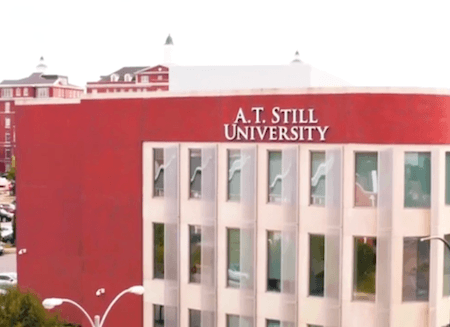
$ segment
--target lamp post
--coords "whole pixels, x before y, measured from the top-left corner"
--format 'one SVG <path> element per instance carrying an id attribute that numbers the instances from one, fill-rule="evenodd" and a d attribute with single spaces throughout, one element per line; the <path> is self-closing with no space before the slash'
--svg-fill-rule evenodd
<path id="1" fill-rule="evenodd" d="M 140 286 L 133 286 L 123 291 L 116 296 L 110 304 L 106 310 L 102 318 L 98 315 L 94 316 L 94 322 L 89 315 L 83 307 L 74 301 L 69 299 L 55 298 L 46 298 L 42 303 L 45 309 L 51 309 L 64 303 L 69 303 L 75 306 L 80 309 L 89 321 L 92 327 L 102 327 L 109 312 L 113 306 L 123 295 L 127 293 L 131 293 L 137 295 L 144 295 L 144 287 L 139 285 Z"/>
<path id="2" fill-rule="evenodd" d="M 446 246 L 449 251 L 450 251 L 450 244 L 443 238 L 436 236 L 429 236 L 420 239 L 421 242 L 429 240 L 439 240 L 443 242 Z M 450 327 L 450 323 L 447 325 L 443 327 Z"/>

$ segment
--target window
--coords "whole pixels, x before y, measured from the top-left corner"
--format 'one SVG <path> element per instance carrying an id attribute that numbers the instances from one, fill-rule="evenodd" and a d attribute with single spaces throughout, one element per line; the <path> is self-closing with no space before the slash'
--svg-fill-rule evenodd
<path id="1" fill-rule="evenodd" d="M 428 152 L 407 152 L 405 155 L 405 184 L 404 203 L 405 207 L 419 207 L 430 208 L 430 191 L 431 185 L 430 181 L 431 177 L 431 154 Z"/>
<path id="2" fill-rule="evenodd" d="M 201 169 L 202 171 L 201 164 L 201 149 L 189 149 L 190 155 L 190 198 L 201 198 Z"/>
<path id="3" fill-rule="evenodd" d="M 241 276 L 240 269 L 240 229 L 227 229 L 228 253 L 228 260 L 227 273 L 228 271 L 227 285 L 228 287 L 239 288 L 240 286 L 240 280 Z"/>
<path id="4" fill-rule="evenodd" d="M 446 178 L 445 176 L 446 182 L 446 188 L 445 192 L 446 202 L 447 205 L 450 205 L 450 152 L 447 152 L 446 155 Z"/>
<path id="5" fill-rule="evenodd" d="M 142 76 L 141 78 L 141 82 L 144 83 L 149 83 L 149 76 Z"/>
<path id="6" fill-rule="evenodd" d="M 450 296 L 450 253 L 448 249 L 444 246 L 444 268 L 443 289 L 443 295 L 446 296 Z M 448 242 L 450 242 L 450 234 L 446 234 L 448 235 L 444 235 L 444 239 Z"/>
<path id="7" fill-rule="evenodd" d="M 354 272 L 353 283 L 353 300 L 362 300 L 375 301 L 375 295 L 376 255 L 376 238 L 372 237 L 354 237 Z"/>
<path id="8" fill-rule="evenodd" d="M 20 88 L 16 88 L 15 93 L 15 94 L 17 97 L 21 96 L 21 89 Z"/>
<path id="9" fill-rule="evenodd" d="M 189 309 L 189 327 L 201 327 L 201 311 L 199 310 L 195 310 Z"/>
<path id="10" fill-rule="evenodd" d="M 163 327 L 164 325 L 164 306 L 160 305 L 155 305 L 153 306 L 154 312 L 154 327 Z"/>
<path id="11" fill-rule="evenodd" d="M 325 239 L 324 235 L 316 235 L 310 234 L 310 280 L 309 295 L 316 296 L 324 296 L 324 283 L 325 255 Z"/>
<path id="12" fill-rule="evenodd" d="M 280 327 L 280 321 L 278 320 L 267 320 L 267 327 Z"/>
<path id="13" fill-rule="evenodd" d="M 238 315 L 227 315 L 227 327 L 253 327 L 252 318 L 246 317 L 242 317 Z"/>
<path id="14" fill-rule="evenodd" d="M 378 180 L 378 171 L 377 153 L 365 153 L 361 152 L 355 154 L 355 206 L 366 206 L 373 207 L 377 206 Z"/>
<path id="15" fill-rule="evenodd" d="M 325 187 L 326 175 L 325 156 L 325 152 L 311 152 L 311 175 L 310 204 L 312 205 L 325 206 Z"/>
<path id="16" fill-rule="evenodd" d="M 111 78 L 111 82 L 117 82 L 119 80 L 119 76 L 116 74 L 112 74 L 110 78 Z"/>
<path id="17" fill-rule="evenodd" d="M 163 79 L 163 76 L 162 75 L 158 75 L 157 79 L 159 80 L 159 81 Z"/>
<path id="18" fill-rule="evenodd" d="M 125 74 L 124 78 L 125 82 L 131 82 L 132 80 L 132 76 L 129 74 Z"/>
<path id="19" fill-rule="evenodd" d="M 10 118 L 6 117 L 5 120 L 5 128 L 10 128 L 11 123 Z"/>
<path id="20" fill-rule="evenodd" d="M 5 159 L 10 159 L 11 157 L 11 149 L 9 148 L 5 148 Z"/>
<path id="21" fill-rule="evenodd" d="M 47 88 L 38 88 L 37 91 L 37 97 L 40 98 L 45 98 L 49 97 L 49 89 Z"/>
<path id="22" fill-rule="evenodd" d="M 5 98 L 12 98 L 13 96 L 13 89 L 11 88 L 4 88 L 6 89 L 2 89 L 2 97 Z"/>
<path id="23" fill-rule="evenodd" d="M 189 226 L 190 242 L 190 277 L 189 281 L 192 283 L 201 283 L 201 226 Z"/>
<path id="24" fill-rule="evenodd" d="M 160 148 L 153 149 L 154 161 L 154 197 L 160 197 L 164 196 L 164 149 Z"/>
<path id="25" fill-rule="evenodd" d="M 153 278 L 158 279 L 164 279 L 164 224 L 160 223 L 154 223 L 153 227 L 154 235 L 154 264 L 153 271 L 154 269 Z"/>
<path id="26" fill-rule="evenodd" d="M 6 143 L 10 143 L 11 142 L 10 133 L 5 133 L 5 141 Z"/>
<path id="27" fill-rule="evenodd" d="M 282 182 L 282 176 L 281 172 L 282 168 L 282 155 L 281 151 L 269 151 L 269 179 L 268 192 L 269 196 L 268 201 L 271 202 L 281 202 Z"/>
<path id="28" fill-rule="evenodd" d="M 240 201 L 240 185 L 241 169 L 240 150 L 228 150 L 228 200 L 235 201 Z"/>
<path id="29" fill-rule="evenodd" d="M 25 87 L 23 91 L 23 95 L 27 97 L 28 95 L 28 88 Z"/>
<path id="30" fill-rule="evenodd" d="M 5 113 L 10 113 L 10 102 L 5 102 Z"/>
<path id="31" fill-rule="evenodd" d="M 429 266 L 430 250 L 429 241 L 420 242 L 420 237 L 404 237 L 403 258 L 403 301 L 428 301 L 429 283 Z"/>
<path id="32" fill-rule="evenodd" d="M 270 291 L 280 292 L 281 265 L 281 232 L 277 231 L 268 231 L 267 237 L 268 241 L 267 245 L 268 255 L 268 271 L 267 290 Z"/>

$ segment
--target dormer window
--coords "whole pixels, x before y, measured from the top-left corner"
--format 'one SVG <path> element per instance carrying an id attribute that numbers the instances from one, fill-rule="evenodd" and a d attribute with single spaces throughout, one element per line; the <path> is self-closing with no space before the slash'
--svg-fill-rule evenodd
<path id="1" fill-rule="evenodd" d="M 16 88 L 15 92 L 15 96 L 19 97 L 20 95 L 21 97 L 21 89 L 20 88 Z"/>
<path id="2" fill-rule="evenodd" d="M 111 82 L 117 82 L 119 80 L 119 76 L 116 74 L 112 74 L 111 77 Z"/>
<path id="3" fill-rule="evenodd" d="M 141 78 L 141 82 L 144 83 L 149 83 L 149 76 L 142 76 Z"/>
<path id="4" fill-rule="evenodd" d="M 67 85 L 68 83 L 67 78 L 60 78 L 60 81 L 61 85 Z"/>
<path id="5" fill-rule="evenodd" d="M 124 78 L 125 82 L 131 82 L 132 81 L 132 77 L 131 74 L 125 74 Z"/>

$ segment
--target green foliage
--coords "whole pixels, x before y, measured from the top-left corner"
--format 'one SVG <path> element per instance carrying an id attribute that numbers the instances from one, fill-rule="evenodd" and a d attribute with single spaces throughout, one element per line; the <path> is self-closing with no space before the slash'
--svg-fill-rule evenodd
<path id="1" fill-rule="evenodd" d="M 9 289 L 5 295 L 0 295 L 0 326 L 17 327 L 61 327 L 66 326 L 66 323 L 59 318 L 58 315 L 50 314 L 43 306 L 38 298 L 30 292 L 23 292 L 14 287 Z"/>
<path id="2" fill-rule="evenodd" d="M 7 177 L 5 177 L 9 180 L 15 180 L 16 176 L 16 169 L 15 167 L 11 167 L 7 174 Z"/>

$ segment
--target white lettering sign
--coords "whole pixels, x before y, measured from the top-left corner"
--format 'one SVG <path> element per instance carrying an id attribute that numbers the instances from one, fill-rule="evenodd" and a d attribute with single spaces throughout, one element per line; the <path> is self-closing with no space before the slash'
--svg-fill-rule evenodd
<path id="1" fill-rule="evenodd" d="M 230 141 L 243 141 L 247 140 L 254 141 L 263 141 L 267 139 L 270 141 L 308 141 L 310 142 L 315 140 L 326 141 L 326 134 L 329 130 L 329 126 L 322 126 L 318 125 L 319 121 L 315 114 L 315 109 L 311 108 L 306 109 L 288 108 L 273 107 L 271 111 L 270 126 L 266 126 L 265 111 L 265 107 L 251 107 L 253 117 L 245 117 L 243 109 L 239 108 L 233 123 L 224 125 L 226 139 Z"/>

